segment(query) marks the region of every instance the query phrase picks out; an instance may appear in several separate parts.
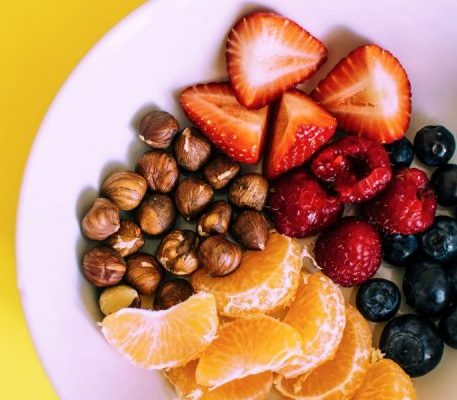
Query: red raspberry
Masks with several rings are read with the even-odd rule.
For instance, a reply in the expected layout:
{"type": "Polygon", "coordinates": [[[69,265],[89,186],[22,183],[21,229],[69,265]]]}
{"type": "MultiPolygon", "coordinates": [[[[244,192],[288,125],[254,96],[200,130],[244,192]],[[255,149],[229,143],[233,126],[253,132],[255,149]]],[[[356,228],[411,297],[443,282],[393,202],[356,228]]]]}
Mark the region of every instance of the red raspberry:
{"type": "Polygon", "coordinates": [[[416,168],[404,168],[397,172],[387,189],[377,198],[366,205],[364,212],[370,222],[374,224],[386,233],[407,235],[408,234],[414,234],[425,231],[432,225],[436,211],[437,203],[433,190],[428,185],[428,178],[424,172],[416,168]]]}
{"type": "Polygon", "coordinates": [[[329,196],[325,190],[317,181],[304,171],[297,170],[280,178],[273,190],[269,198],[270,211],[276,227],[277,231],[288,236],[297,237],[303,237],[317,233],[336,222],[341,216],[343,209],[342,205],[336,198],[329,196]]]}
{"type": "Polygon", "coordinates": [[[353,136],[347,136],[331,144],[318,154],[312,163],[311,170],[315,176],[325,182],[329,183],[338,194],[340,201],[354,203],[359,203],[371,199],[385,188],[391,179],[392,175],[392,171],[388,154],[382,145],[372,140],[353,136]]]}
{"type": "Polygon", "coordinates": [[[323,272],[331,278],[335,282],[343,286],[347,286],[360,285],[373,276],[379,268],[381,261],[381,240],[379,234],[372,225],[357,218],[353,217],[345,217],[337,227],[322,234],[318,239],[316,243],[315,250],[316,262],[322,268],[323,272]]]}

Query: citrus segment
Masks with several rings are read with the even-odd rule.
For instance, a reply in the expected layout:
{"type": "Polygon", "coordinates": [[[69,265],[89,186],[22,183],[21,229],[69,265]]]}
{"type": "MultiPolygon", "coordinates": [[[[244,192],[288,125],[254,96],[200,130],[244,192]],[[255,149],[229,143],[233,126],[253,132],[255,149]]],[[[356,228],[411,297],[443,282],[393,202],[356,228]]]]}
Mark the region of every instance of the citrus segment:
{"type": "Polygon", "coordinates": [[[260,251],[247,251],[243,256],[240,267],[230,275],[223,277],[210,277],[204,269],[197,270],[192,276],[191,283],[196,291],[207,291],[215,295],[218,311],[222,316],[237,317],[269,312],[289,303],[293,298],[298,288],[300,280],[301,258],[301,248],[297,241],[282,235],[276,232],[272,232],[264,250],[260,251]]]}
{"type": "Polygon", "coordinates": [[[213,340],[216,335],[218,327],[218,318],[214,296],[207,293],[199,293],[179,304],[166,310],[160,311],[154,311],[126,308],[105,317],[101,324],[103,334],[110,345],[133,363],[148,369],[159,369],[180,366],[198,357],[213,340]]]}
{"type": "Polygon", "coordinates": [[[301,336],[294,328],[271,317],[263,315],[257,315],[238,319],[227,324],[220,329],[218,336],[208,348],[202,353],[196,372],[196,380],[198,384],[215,388],[235,379],[240,379],[250,375],[257,374],[267,371],[275,371],[286,365],[289,359],[301,353],[301,336]]]}

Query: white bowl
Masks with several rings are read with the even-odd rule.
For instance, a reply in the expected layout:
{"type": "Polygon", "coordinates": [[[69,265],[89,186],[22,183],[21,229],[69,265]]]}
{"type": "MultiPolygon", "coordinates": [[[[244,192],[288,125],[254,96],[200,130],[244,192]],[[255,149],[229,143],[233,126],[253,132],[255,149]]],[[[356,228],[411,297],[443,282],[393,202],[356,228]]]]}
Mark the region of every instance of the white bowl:
{"type": "MultiPolygon", "coordinates": [[[[22,188],[17,229],[18,280],[28,324],[43,364],[59,395],[65,399],[169,399],[177,398],[160,374],[133,367],[106,344],[97,325],[100,318],[94,291],[83,278],[79,269],[82,252],[89,244],[80,238],[79,219],[96,195],[100,183],[109,172],[120,166],[132,167],[144,148],[136,137],[137,117],[152,106],[171,111],[184,122],[176,100],[181,88],[196,82],[226,79],[224,52],[225,37],[232,24],[242,15],[259,8],[274,10],[295,20],[323,41],[329,49],[329,60],[306,87],[312,87],[340,58],[359,45],[374,42],[392,51],[402,62],[410,77],[413,93],[413,115],[410,134],[424,124],[440,123],[456,129],[457,75],[455,71],[457,60],[457,9],[454,1],[389,0],[381,2],[359,0],[278,1],[264,0],[260,2],[199,0],[161,0],[145,4],[113,29],[83,60],[62,88],[44,120],[30,156],[22,188]]],[[[439,367],[427,376],[416,380],[420,399],[456,399],[457,351],[446,348],[444,359],[439,367]]],[[[385,269],[384,274],[392,274],[392,270],[385,269]]]]}

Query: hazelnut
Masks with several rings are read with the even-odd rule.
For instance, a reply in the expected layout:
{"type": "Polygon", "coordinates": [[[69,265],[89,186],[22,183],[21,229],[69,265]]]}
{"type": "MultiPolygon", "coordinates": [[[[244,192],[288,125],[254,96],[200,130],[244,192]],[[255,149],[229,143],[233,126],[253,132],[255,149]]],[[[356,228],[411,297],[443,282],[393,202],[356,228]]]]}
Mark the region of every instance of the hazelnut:
{"type": "Polygon", "coordinates": [[[268,191],[268,182],[263,176],[257,173],[250,173],[239,177],[232,183],[229,189],[228,198],[231,203],[242,208],[252,208],[261,211],[264,207],[268,191]]]}
{"type": "Polygon", "coordinates": [[[242,252],[240,246],[228,240],[222,234],[208,237],[201,245],[198,254],[199,264],[206,269],[209,274],[216,277],[224,276],[230,274],[238,268],[241,262],[242,252]]]}
{"type": "Polygon", "coordinates": [[[214,234],[223,234],[227,233],[229,224],[231,217],[232,211],[232,207],[226,202],[221,200],[216,202],[212,204],[207,212],[200,216],[197,226],[197,231],[199,235],[204,236],[208,236],[214,234]]]}
{"type": "Polygon", "coordinates": [[[155,309],[160,310],[164,310],[172,307],[186,300],[194,294],[194,290],[189,282],[183,279],[174,279],[165,282],[160,285],[156,293],[155,300],[155,309]]]}
{"type": "Polygon", "coordinates": [[[99,305],[101,310],[104,315],[109,315],[118,311],[124,308],[130,308],[128,307],[136,308],[140,307],[141,301],[139,296],[136,290],[126,285],[119,285],[117,286],[111,287],[104,289],[100,296],[99,301],[99,305]]]}
{"type": "Polygon", "coordinates": [[[101,190],[102,195],[108,198],[122,210],[131,210],[138,206],[146,193],[147,187],[147,181],[140,175],[130,171],[117,171],[108,176],[108,177],[103,184],[101,190]]]}
{"type": "Polygon", "coordinates": [[[265,249],[269,234],[268,224],[262,212],[251,210],[247,210],[240,213],[235,219],[232,225],[232,232],[234,237],[240,244],[249,249],[256,250],[261,250],[265,249]]]}
{"type": "Polygon", "coordinates": [[[164,111],[155,111],[152,111],[143,116],[140,122],[139,129],[139,138],[150,147],[158,149],[163,149],[168,148],[179,129],[178,121],[170,114],[164,111]]]}
{"type": "Polygon", "coordinates": [[[208,184],[197,178],[189,177],[180,182],[175,192],[175,203],[179,212],[184,218],[189,220],[201,213],[208,204],[212,201],[214,193],[212,188],[208,184]]]}
{"type": "Polygon", "coordinates": [[[179,178],[179,170],[175,159],[170,154],[160,150],[154,150],[144,153],[139,160],[137,166],[137,170],[146,180],[151,190],[164,193],[167,193],[173,190],[179,178]]]}
{"type": "Polygon", "coordinates": [[[195,232],[188,230],[174,230],[164,237],[158,248],[157,255],[158,260],[167,271],[177,275],[188,275],[194,272],[198,267],[198,262],[197,255],[199,240],[195,232]]]}
{"type": "Polygon", "coordinates": [[[177,161],[180,166],[187,170],[194,172],[200,169],[209,159],[211,152],[211,143],[205,138],[194,128],[185,128],[177,138],[174,144],[174,153],[177,161]]]}
{"type": "Polygon", "coordinates": [[[162,278],[162,273],[158,261],[153,256],[143,253],[138,253],[131,256],[126,259],[127,267],[126,279],[128,283],[138,291],[142,295],[152,295],[156,290],[162,278]]]}
{"type": "Polygon", "coordinates": [[[103,246],[97,246],[86,253],[83,259],[83,274],[87,280],[97,287],[102,287],[113,286],[120,282],[126,271],[126,266],[122,257],[112,248],[103,246]]]}
{"type": "Polygon", "coordinates": [[[119,230],[108,238],[106,241],[107,245],[113,248],[123,257],[130,255],[138,251],[144,244],[144,240],[142,232],[139,226],[135,223],[131,221],[127,220],[121,220],[119,230]]]}
{"type": "Polygon", "coordinates": [[[170,229],[174,224],[176,217],[175,207],[172,199],[168,195],[162,194],[152,194],[143,201],[138,209],[137,216],[141,229],[146,233],[152,235],[159,235],[170,229]]]}
{"type": "Polygon", "coordinates": [[[93,240],[104,240],[117,231],[120,227],[120,219],[118,207],[111,201],[105,198],[97,198],[94,202],[92,206],[87,212],[83,218],[81,223],[83,235],[87,238],[93,240]]]}
{"type": "Polygon", "coordinates": [[[214,189],[219,190],[223,188],[238,174],[240,170],[240,166],[237,162],[230,158],[224,155],[219,154],[206,165],[203,170],[203,174],[206,180],[214,189]]]}
{"type": "Polygon", "coordinates": [[[141,295],[140,293],[140,297],[141,305],[140,304],[141,309],[149,310],[153,310],[154,306],[154,298],[153,294],[152,296],[141,295]]]}

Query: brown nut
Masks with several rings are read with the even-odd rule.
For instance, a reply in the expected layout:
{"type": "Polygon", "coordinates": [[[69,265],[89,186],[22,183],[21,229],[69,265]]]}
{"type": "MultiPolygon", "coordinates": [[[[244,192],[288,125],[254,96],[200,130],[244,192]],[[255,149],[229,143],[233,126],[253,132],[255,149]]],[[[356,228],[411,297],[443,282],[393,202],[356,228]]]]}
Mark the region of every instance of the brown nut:
{"type": "Polygon", "coordinates": [[[118,286],[111,287],[104,289],[100,296],[99,301],[99,305],[101,310],[104,315],[109,315],[122,309],[131,307],[136,308],[140,307],[141,303],[140,298],[136,290],[126,285],[116,285],[118,286]]]}
{"type": "Polygon", "coordinates": [[[120,225],[120,229],[106,240],[106,244],[114,249],[123,257],[130,255],[138,251],[144,244],[144,238],[141,230],[139,226],[135,223],[131,221],[127,220],[121,220],[120,225]]]}
{"type": "Polygon", "coordinates": [[[199,235],[204,236],[208,236],[214,234],[223,234],[227,233],[231,217],[232,211],[232,207],[226,202],[221,200],[216,202],[211,205],[207,212],[201,215],[198,221],[197,226],[197,231],[199,235]]]}
{"type": "Polygon", "coordinates": [[[208,238],[201,244],[198,255],[199,264],[206,269],[209,275],[217,277],[228,275],[237,269],[241,263],[242,253],[240,246],[228,240],[222,235],[215,235],[208,238]]]}
{"type": "Polygon", "coordinates": [[[127,267],[126,279],[128,283],[138,291],[142,295],[152,295],[156,290],[162,278],[162,274],[159,263],[153,256],[143,253],[138,253],[131,256],[126,259],[127,267]]]}
{"type": "Polygon", "coordinates": [[[152,111],[143,116],[140,122],[139,129],[139,138],[150,147],[158,149],[163,149],[168,148],[179,129],[178,121],[170,114],[164,111],[155,111],[152,111]]]}
{"type": "Polygon", "coordinates": [[[187,170],[194,172],[200,169],[209,159],[211,152],[211,143],[205,138],[194,128],[185,128],[177,138],[174,144],[174,153],[177,161],[180,166],[187,170]]]}
{"type": "Polygon", "coordinates": [[[212,201],[214,194],[213,189],[208,184],[197,178],[193,177],[188,177],[180,182],[175,192],[175,203],[178,210],[183,217],[188,220],[195,217],[202,212],[207,205],[212,201]]]}
{"type": "Polygon", "coordinates": [[[103,246],[97,246],[86,253],[83,259],[83,263],[82,272],[86,279],[94,285],[98,287],[102,287],[113,286],[120,282],[126,271],[126,266],[122,257],[112,248],[103,246]]]}
{"type": "Polygon", "coordinates": [[[179,173],[178,166],[175,159],[168,153],[162,150],[153,150],[145,153],[139,159],[137,166],[137,170],[146,180],[151,190],[164,193],[167,193],[173,190],[179,178],[179,173]]]}
{"type": "Polygon", "coordinates": [[[117,171],[108,176],[108,177],[103,184],[101,190],[102,195],[108,198],[122,210],[131,210],[138,206],[146,193],[147,187],[147,181],[140,175],[131,171],[117,171]]]}
{"type": "Polygon", "coordinates": [[[105,198],[97,198],[90,209],[86,213],[81,222],[82,232],[85,237],[92,240],[103,240],[119,230],[120,226],[119,208],[111,201],[105,198]]]}
{"type": "Polygon", "coordinates": [[[172,307],[186,300],[194,294],[194,290],[189,282],[183,279],[175,279],[164,282],[160,285],[156,293],[154,305],[156,310],[164,310],[172,307]]]}
{"type": "Polygon", "coordinates": [[[152,235],[159,235],[170,229],[174,224],[176,217],[175,207],[172,199],[168,195],[156,193],[149,196],[141,203],[137,213],[137,218],[141,228],[146,233],[152,235]]]}
{"type": "Polygon", "coordinates": [[[188,275],[194,272],[198,267],[198,259],[197,257],[199,241],[198,237],[195,232],[188,230],[174,230],[164,237],[159,246],[157,253],[157,258],[164,268],[171,273],[178,275],[188,275]]]}
{"type": "Polygon", "coordinates": [[[250,173],[239,177],[232,183],[229,189],[228,198],[231,203],[242,208],[252,208],[261,211],[264,207],[268,191],[268,182],[262,175],[255,173],[250,173]]]}
{"type": "Polygon", "coordinates": [[[245,247],[252,250],[261,250],[265,249],[269,234],[268,224],[264,216],[261,212],[253,210],[247,210],[240,213],[235,219],[232,225],[232,231],[233,235],[238,242],[245,247]]]}
{"type": "Polygon", "coordinates": [[[203,170],[203,174],[206,180],[214,189],[219,190],[223,188],[239,173],[240,169],[240,165],[235,161],[228,157],[224,155],[218,155],[211,160],[205,166],[203,170]]]}

